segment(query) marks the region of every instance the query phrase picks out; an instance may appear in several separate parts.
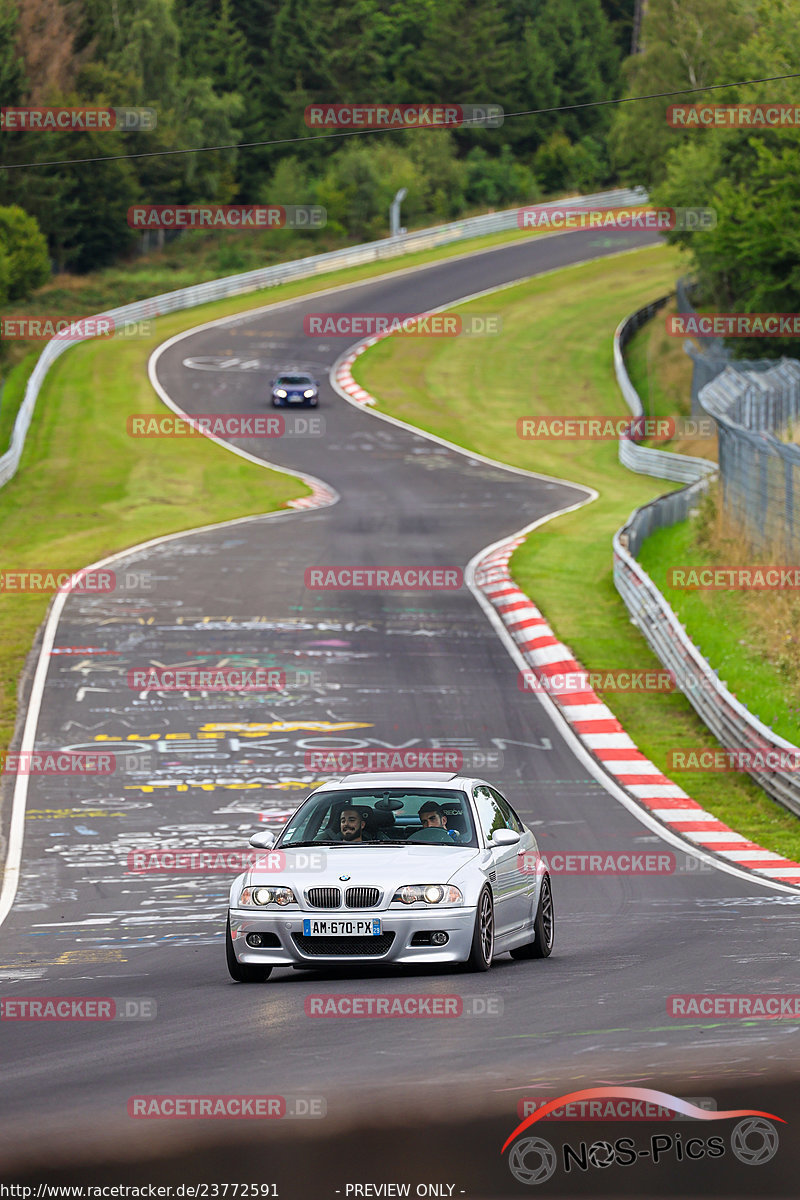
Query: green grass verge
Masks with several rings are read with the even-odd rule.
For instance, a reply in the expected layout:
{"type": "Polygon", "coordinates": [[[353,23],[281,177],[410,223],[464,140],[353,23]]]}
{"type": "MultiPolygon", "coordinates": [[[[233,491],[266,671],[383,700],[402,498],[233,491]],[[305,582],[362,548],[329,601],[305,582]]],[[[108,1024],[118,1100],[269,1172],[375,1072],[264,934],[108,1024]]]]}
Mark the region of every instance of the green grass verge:
{"type": "Polygon", "coordinates": [[[0,393],[0,456],[8,449],[15,421],[23,399],[28,379],[38,360],[40,351],[34,350],[27,353],[7,374],[0,393]]]}
{"type": "MultiPolygon", "coordinates": [[[[666,570],[675,565],[702,567],[712,565],[717,560],[708,547],[709,533],[716,545],[715,522],[707,512],[712,528],[700,543],[696,523],[684,523],[654,533],[643,545],[639,559],[674,608],[690,635],[736,695],[763,722],[796,745],[800,740],[800,680],[796,650],[797,614],[787,613],[785,599],[763,592],[756,600],[744,592],[687,592],[669,587],[666,570]]],[[[689,416],[691,361],[682,348],[682,340],[667,337],[660,314],[636,333],[629,343],[626,358],[630,376],[641,396],[651,397],[656,416],[668,415],[672,405],[674,412],[689,416]]],[[[705,444],[698,452],[716,458],[716,453],[705,444]]],[[[723,562],[729,561],[722,546],[718,546],[723,562]]]]}
{"type": "Polygon", "coordinates": [[[682,522],[672,527],[656,531],[644,543],[639,560],[678,615],[691,637],[740,701],[763,722],[777,733],[795,744],[800,744],[800,710],[796,679],[779,674],[774,664],[753,646],[751,623],[743,609],[743,595],[734,591],[686,591],[672,588],[667,581],[668,568],[675,566],[702,567],[710,565],[710,558],[696,543],[693,522],[682,522]]]}
{"type": "MultiPolygon", "coordinates": [[[[683,351],[684,340],[666,334],[665,317],[678,311],[674,296],[654,317],[632,335],[625,349],[625,360],[629,376],[641,399],[646,416],[658,418],[677,418],[683,421],[691,420],[691,390],[693,362],[683,351]]],[[[702,436],[702,425],[695,436],[682,432],[668,442],[645,440],[644,444],[680,453],[717,459],[716,435],[702,436]]],[[[703,425],[713,431],[713,422],[706,416],[703,425]]]]}
{"type": "MultiPolygon", "coordinates": [[[[547,275],[464,306],[459,311],[497,312],[502,318],[502,336],[470,339],[386,338],[357,359],[354,372],[357,381],[379,399],[379,409],[468,448],[510,464],[590,485],[600,493],[597,502],[550,522],[530,537],[511,559],[514,578],[546,614],[555,631],[587,668],[598,669],[618,667],[655,668],[659,663],[633,625],[613,585],[611,537],[633,508],[670,489],[667,483],[635,475],[618,465],[616,442],[521,441],[516,436],[516,419],[533,415],[623,415],[626,411],[613,374],[612,337],[620,318],[671,288],[681,266],[675,250],[658,246],[547,275]]],[[[684,774],[677,779],[696,800],[744,835],[792,858],[800,856],[800,828],[796,819],[771,800],[745,775],[684,774]]],[[[643,752],[664,770],[669,749],[717,745],[682,694],[609,693],[603,697],[643,752]]],[[[538,703],[533,696],[520,702],[538,703]]]]}
{"type": "Polygon", "coordinates": [[[664,327],[665,316],[676,311],[674,298],[631,336],[625,348],[625,360],[629,376],[641,399],[647,416],[664,417],[678,416],[689,417],[691,409],[691,396],[692,360],[682,351],[683,342],[667,336],[664,327]]]}

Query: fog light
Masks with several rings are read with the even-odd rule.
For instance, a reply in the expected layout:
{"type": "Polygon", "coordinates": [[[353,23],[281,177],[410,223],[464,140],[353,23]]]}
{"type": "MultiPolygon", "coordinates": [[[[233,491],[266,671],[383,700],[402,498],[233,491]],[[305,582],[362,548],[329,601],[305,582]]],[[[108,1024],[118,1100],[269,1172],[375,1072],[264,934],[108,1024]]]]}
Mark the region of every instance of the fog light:
{"type": "Polygon", "coordinates": [[[431,940],[434,945],[444,945],[448,942],[449,938],[448,934],[444,932],[438,931],[432,934],[431,940]]]}
{"type": "Polygon", "coordinates": [[[251,947],[260,947],[262,944],[262,936],[258,933],[248,933],[245,939],[247,945],[251,947]]]}

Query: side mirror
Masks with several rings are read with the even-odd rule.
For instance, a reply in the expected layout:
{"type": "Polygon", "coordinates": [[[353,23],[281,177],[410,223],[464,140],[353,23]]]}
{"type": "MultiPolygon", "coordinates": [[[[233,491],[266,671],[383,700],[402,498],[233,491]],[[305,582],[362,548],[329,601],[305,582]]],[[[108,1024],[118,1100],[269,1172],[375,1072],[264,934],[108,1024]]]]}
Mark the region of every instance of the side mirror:
{"type": "Polygon", "coordinates": [[[276,386],[275,385],[275,380],[273,379],[272,378],[269,382],[269,386],[272,387],[276,386]]]}
{"type": "Polygon", "coordinates": [[[249,840],[249,845],[254,848],[259,849],[268,850],[274,847],[276,840],[275,834],[270,831],[261,831],[251,836],[249,840]]]}
{"type": "Polygon", "coordinates": [[[495,831],[490,840],[489,845],[493,847],[498,847],[511,846],[517,844],[521,840],[519,832],[506,828],[502,828],[495,831]]]}

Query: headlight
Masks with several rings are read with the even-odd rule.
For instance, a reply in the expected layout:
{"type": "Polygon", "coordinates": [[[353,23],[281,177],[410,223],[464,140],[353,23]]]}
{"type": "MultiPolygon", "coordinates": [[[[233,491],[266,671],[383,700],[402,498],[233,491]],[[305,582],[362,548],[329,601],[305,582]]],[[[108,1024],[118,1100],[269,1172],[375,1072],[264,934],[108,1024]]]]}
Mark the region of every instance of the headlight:
{"type": "Polygon", "coordinates": [[[315,389],[306,389],[303,394],[304,398],[313,398],[316,393],[315,389]]]}
{"type": "Polygon", "coordinates": [[[256,906],[261,907],[272,904],[283,906],[298,903],[292,889],[285,887],[265,887],[258,886],[244,888],[241,893],[239,902],[241,906],[256,906]]]}
{"type": "Polygon", "coordinates": [[[283,389],[276,389],[275,395],[280,398],[287,398],[287,391],[283,389]]]}
{"type": "Polygon", "coordinates": [[[392,903],[412,904],[421,902],[432,905],[437,904],[463,904],[463,896],[460,890],[452,885],[430,884],[426,885],[418,884],[416,885],[405,885],[398,889],[393,896],[392,903]]]}

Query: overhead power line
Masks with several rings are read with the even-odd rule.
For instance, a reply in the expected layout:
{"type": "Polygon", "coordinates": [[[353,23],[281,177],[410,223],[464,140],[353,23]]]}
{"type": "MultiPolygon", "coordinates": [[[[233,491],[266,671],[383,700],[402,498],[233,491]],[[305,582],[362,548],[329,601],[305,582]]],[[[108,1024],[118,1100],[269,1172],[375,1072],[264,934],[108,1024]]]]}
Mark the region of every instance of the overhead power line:
{"type": "MultiPolygon", "coordinates": [[[[305,145],[341,138],[389,133],[443,130],[449,128],[480,127],[480,122],[465,121],[451,126],[444,122],[428,127],[392,127],[334,132],[310,137],[304,136],[179,149],[150,151],[122,154],[0,165],[0,169],[5,171],[68,165],[72,166],[102,162],[216,152],[226,150],[239,150],[301,143],[305,145]]],[[[800,72],[762,78],[735,81],[693,88],[612,99],[546,107],[503,114],[504,120],[562,112],[662,99],[800,78],[800,72]]]]}

